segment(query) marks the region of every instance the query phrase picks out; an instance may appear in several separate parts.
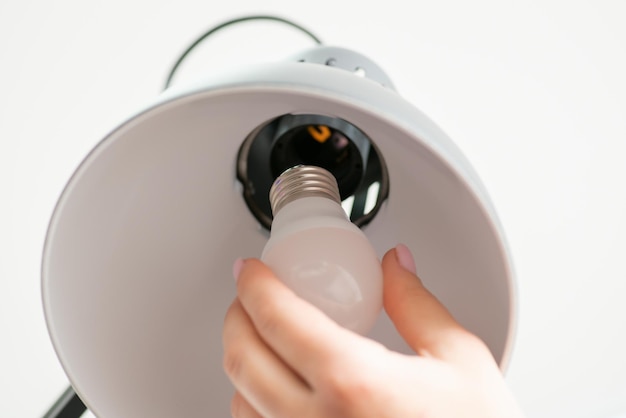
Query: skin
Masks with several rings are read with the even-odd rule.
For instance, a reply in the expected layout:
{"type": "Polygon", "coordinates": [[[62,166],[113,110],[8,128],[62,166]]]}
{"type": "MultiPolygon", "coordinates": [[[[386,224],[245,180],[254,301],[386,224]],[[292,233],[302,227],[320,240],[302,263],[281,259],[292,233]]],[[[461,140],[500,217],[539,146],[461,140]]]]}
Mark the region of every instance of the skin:
{"type": "Polygon", "coordinates": [[[522,414],[507,387],[496,363],[483,342],[458,324],[447,310],[423,285],[416,275],[414,262],[406,247],[399,246],[387,252],[382,261],[384,280],[384,307],[397,330],[417,355],[406,355],[391,351],[380,344],[340,327],[316,308],[299,298],[279,281],[267,266],[257,259],[239,260],[234,268],[237,284],[237,296],[227,313],[223,329],[224,369],[236,390],[231,405],[232,416],[238,418],[374,418],[410,417],[421,418],[457,418],[461,417],[494,418],[520,418],[522,414]]]}

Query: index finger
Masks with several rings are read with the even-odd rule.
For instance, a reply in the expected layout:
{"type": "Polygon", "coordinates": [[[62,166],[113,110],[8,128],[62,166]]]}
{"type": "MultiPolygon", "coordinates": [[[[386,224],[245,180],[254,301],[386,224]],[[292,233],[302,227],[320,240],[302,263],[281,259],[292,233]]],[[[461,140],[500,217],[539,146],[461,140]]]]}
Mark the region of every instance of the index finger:
{"type": "Polygon", "coordinates": [[[304,379],[309,382],[316,380],[317,372],[323,369],[321,366],[334,358],[361,337],[342,328],[314,306],[297,296],[278,279],[269,268],[259,260],[247,259],[242,267],[237,284],[239,300],[251,319],[261,338],[294,370],[304,379]]]}

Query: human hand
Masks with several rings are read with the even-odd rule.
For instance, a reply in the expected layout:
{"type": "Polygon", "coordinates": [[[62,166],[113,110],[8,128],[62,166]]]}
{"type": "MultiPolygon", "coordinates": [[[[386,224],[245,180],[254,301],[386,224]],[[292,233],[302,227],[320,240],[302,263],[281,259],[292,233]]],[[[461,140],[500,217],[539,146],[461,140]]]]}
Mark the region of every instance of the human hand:
{"type": "Polygon", "coordinates": [[[237,390],[231,404],[232,416],[238,418],[385,418],[389,417],[450,418],[472,417],[489,418],[520,418],[522,414],[505,384],[497,365],[484,343],[459,325],[443,305],[423,287],[415,272],[415,266],[411,254],[405,246],[400,245],[386,253],[382,262],[384,281],[384,307],[399,333],[418,355],[406,355],[390,351],[381,344],[340,327],[316,308],[298,297],[279,281],[267,266],[254,258],[236,264],[234,273],[237,279],[237,296],[226,315],[223,333],[224,355],[224,370],[237,390]]]}

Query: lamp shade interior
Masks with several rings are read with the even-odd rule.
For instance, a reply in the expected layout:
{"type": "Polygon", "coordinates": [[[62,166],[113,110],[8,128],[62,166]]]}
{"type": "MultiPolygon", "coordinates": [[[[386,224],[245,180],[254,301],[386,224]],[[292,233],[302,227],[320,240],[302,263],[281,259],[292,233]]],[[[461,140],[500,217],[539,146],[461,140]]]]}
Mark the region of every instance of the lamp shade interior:
{"type": "MultiPolygon", "coordinates": [[[[104,417],[141,416],[161,417],[184,416],[228,417],[232,388],[222,370],[221,330],[225,313],[236,294],[231,272],[232,263],[238,256],[259,257],[269,234],[248,211],[235,175],[238,148],[249,133],[262,124],[284,114],[318,114],[341,118],[357,126],[376,143],[388,166],[390,185],[389,198],[371,223],[362,228],[380,255],[401,241],[415,254],[419,276],[464,326],[484,340],[500,365],[506,364],[512,339],[514,298],[512,271],[502,232],[483,188],[460,153],[432,122],[392,91],[344,71],[313,64],[282,63],[164,95],[160,102],[127,121],[105,138],[85,159],[64,189],[51,222],[44,253],[43,284],[45,314],[55,349],[76,391],[96,415],[104,417]]],[[[410,353],[383,312],[370,336],[392,349],[410,353]]]]}

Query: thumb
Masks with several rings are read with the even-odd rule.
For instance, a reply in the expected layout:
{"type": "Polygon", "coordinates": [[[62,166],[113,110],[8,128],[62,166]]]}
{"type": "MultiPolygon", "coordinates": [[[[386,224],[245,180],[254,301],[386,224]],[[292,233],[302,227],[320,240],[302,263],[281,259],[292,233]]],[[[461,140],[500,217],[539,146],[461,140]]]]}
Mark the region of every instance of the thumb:
{"type": "Polygon", "coordinates": [[[420,279],[415,273],[415,264],[409,249],[405,245],[401,244],[395,248],[388,251],[383,258],[382,265],[384,281],[384,307],[399,333],[413,350],[419,355],[434,357],[446,361],[456,361],[468,343],[474,345],[474,341],[479,339],[459,325],[442,303],[424,287],[420,279]]]}

